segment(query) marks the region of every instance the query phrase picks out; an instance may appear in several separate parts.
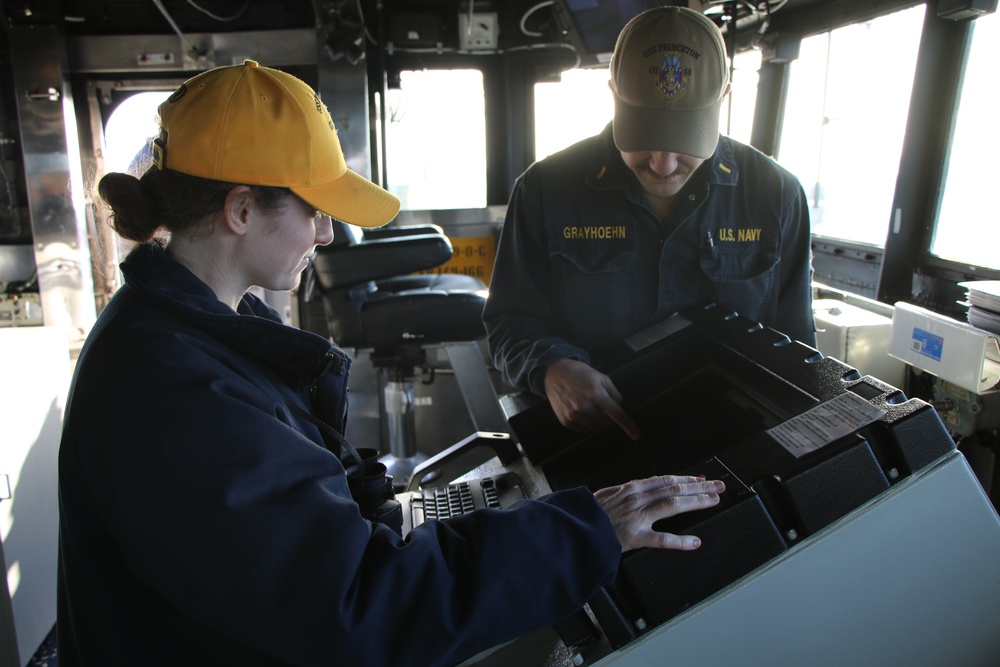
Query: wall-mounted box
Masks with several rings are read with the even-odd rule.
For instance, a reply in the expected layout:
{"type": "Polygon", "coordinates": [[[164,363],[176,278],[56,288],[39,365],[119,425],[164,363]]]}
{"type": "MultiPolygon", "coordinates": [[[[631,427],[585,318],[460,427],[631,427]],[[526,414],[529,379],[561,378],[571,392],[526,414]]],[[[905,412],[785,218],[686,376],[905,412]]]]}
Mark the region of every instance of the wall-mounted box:
{"type": "Polygon", "coordinates": [[[976,328],[971,325],[904,302],[897,302],[895,306],[892,322],[889,352],[894,357],[976,394],[981,394],[997,390],[1000,379],[1000,347],[996,334],[976,328]]]}
{"type": "Polygon", "coordinates": [[[902,387],[905,376],[905,364],[888,354],[888,347],[892,322],[891,318],[838,299],[816,299],[813,303],[818,349],[826,356],[835,358],[853,367],[864,375],[869,375],[897,387],[902,387]]]}

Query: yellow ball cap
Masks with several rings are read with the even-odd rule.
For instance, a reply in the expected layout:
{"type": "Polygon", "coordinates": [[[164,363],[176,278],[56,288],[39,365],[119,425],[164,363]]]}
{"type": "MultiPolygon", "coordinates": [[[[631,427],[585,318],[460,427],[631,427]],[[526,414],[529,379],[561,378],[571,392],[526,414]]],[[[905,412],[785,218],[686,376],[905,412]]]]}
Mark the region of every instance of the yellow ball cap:
{"type": "Polygon", "coordinates": [[[400,209],[399,199],[348,168],[329,112],[313,89],[295,76],[247,60],[241,65],[216,68],[189,79],[158,108],[166,139],[160,167],[195,176],[239,184],[285,187],[319,210],[337,219],[364,227],[378,227],[391,221],[400,209]]]}

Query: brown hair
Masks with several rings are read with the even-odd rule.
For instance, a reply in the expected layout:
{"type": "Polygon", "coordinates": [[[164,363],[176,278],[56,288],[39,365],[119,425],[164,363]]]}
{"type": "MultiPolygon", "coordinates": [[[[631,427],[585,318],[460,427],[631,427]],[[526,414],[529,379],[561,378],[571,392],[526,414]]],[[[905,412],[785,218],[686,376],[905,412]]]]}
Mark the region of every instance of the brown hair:
{"type": "MultiPolygon", "coordinates": [[[[109,173],[100,179],[97,190],[100,198],[110,210],[108,223],[124,239],[140,243],[157,240],[157,233],[162,230],[178,234],[197,233],[198,227],[206,225],[206,218],[222,211],[227,193],[240,185],[197,177],[166,169],[151,167],[140,178],[124,173],[109,173]]],[[[266,186],[248,186],[258,207],[267,212],[277,210],[284,206],[291,193],[290,189],[266,186]]]]}

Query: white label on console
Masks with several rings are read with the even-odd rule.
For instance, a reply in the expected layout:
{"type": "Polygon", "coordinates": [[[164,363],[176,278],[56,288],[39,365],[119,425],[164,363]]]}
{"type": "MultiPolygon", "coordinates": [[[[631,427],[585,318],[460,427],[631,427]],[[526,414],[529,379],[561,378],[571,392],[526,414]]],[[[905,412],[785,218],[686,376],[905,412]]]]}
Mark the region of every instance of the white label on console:
{"type": "Polygon", "coordinates": [[[634,352],[639,352],[648,347],[685,328],[691,324],[689,320],[678,314],[674,314],[624,339],[624,343],[634,352]]]}
{"type": "Polygon", "coordinates": [[[796,458],[803,456],[855,431],[885,414],[884,410],[873,405],[853,392],[847,391],[831,400],[825,402],[768,430],[767,433],[796,458]]]}

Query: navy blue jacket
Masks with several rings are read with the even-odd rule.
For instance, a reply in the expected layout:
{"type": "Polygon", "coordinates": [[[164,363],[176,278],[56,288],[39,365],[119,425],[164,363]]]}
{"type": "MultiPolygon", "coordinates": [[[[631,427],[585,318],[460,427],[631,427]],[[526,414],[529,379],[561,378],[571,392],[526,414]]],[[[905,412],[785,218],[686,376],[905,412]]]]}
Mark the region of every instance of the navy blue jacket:
{"type": "Polygon", "coordinates": [[[80,356],[69,398],[60,453],[60,564],[58,598],[59,659],[63,667],[137,665],[306,665],[425,666],[453,664],[479,651],[566,618],[616,575],[621,549],[609,521],[589,492],[579,489],[519,503],[509,510],[486,510],[449,521],[424,523],[402,540],[389,528],[364,521],[350,495],[336,443],[324,443],[320,429],[285,406],[283,393],[341,432],[346,426],[349,358],[322,337],[283,325],[272,310],[249,293],[234,314],[195,276],[153,246],[141,246],[121,265],[126,281],[101,315],[80,356]]]}
{"type": "Polygon", "coordinates": [[[673,229],[665,229],[649,206],[642,188],[614,145],[610,123],[603,132],[533,164],[516,180],[501,235],[484,317],[492,360],[510,384],[544,395],[541,370],[549,363],[567,357],[590,363],[592,353],[688,306],[711,301],[814,347],[809,206],[799,181],[770,158],[723,135],[714,154],[698,169],[680,193],[673,229]]]}

